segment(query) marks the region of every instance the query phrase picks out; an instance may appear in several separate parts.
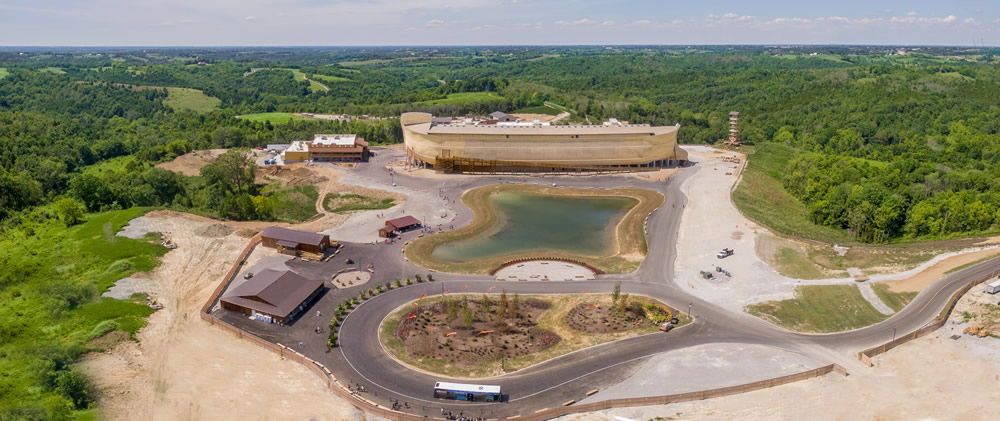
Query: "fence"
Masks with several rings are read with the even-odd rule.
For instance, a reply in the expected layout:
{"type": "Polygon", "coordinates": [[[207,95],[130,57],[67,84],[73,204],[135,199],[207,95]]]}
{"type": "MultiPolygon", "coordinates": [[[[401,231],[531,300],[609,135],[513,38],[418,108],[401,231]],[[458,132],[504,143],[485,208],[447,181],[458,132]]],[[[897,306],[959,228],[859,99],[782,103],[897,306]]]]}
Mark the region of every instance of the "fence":
{"type": "Polygon", "coordinates": [[[555,261],[569,263],[585,267],[596,274],[604,274],[605,272],[586,263],[566,258],[546,257],[531,257],[529,258],[521,258],[512,260],[504,263],[489,272],[490,275],[494,275],[499,271],[504,268],[511,266],[515,264],[533,261],[555,261]]]}
{"type": "Polygon", "coordinates": [[[222,293],[228,286],[250,254],[261,241],[261,235],[258,233],[253,237],[242,251],[232,266],[223,279],[213,292],[208,300],[201,309],[201,313],[205,314],[210,312],[211,308],[219,298],[222,293]]]}
{"type": "Polygon", "coordinates": [[[874,365],[872,358],[905,343],[923,336],[935,331],[945,324],[957,303],[965,293],[975,286],[987,280],[1000,275],[1000,272],[994,272],[987,276],[976,279],[970,282],[955,292],[941,311],[929,324],[917,330],[886,343],[859,352],[858,357],[863,363],[870,367],[874,365]]]}
{"type": "MultiPolygon", "coordinates": [[[[284,345],[272,342],[236,327],[211,315],[210,311],[221,294],[230,283],[248,256],[261,240],[259,234],[252,238],[203,307],[200,313],[201,318],[216,326],[256,345],[299,363],[324,380],[328,389],[360,410],[373,415],[396,421],[425,421],[429,419],[440,419],[400,412],[380,405],[353,393],[340,383],[329,369],[322,364],[284,345]]],[[[581,405],[542,409],[531,414],[506,418],[507,420],[528,421],[540,421],[570,414],[617,408],[668,404],[707,399],[744,393],[773,387],[821,376],[835,371],[844,375],[848,374],[844,368],[836,364],[831,364],[826,366],[802,372],[740,385],[700,391],[650,397],[622,399],[615,399],[581,405]]]]}

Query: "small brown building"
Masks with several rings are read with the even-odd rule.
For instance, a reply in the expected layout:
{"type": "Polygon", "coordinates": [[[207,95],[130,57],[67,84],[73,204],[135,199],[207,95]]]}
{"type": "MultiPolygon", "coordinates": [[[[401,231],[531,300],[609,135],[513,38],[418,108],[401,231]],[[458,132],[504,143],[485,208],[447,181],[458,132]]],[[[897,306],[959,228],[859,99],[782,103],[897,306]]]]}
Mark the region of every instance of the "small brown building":
{"type": "Polygon", "coordinates": [[[379,230],[380,237],[388,238],[400,233],[421,227],[421,222],[412,216],[407,215],[402,217],[386,221],[384,227],[379,230]]]}
{"type": "Polygon", "coordinates": [[[287,254],[297,254],[300,252],[305,252],[322,254],[332,245],[328,235],[320,234],[314,232],[295,230],[273,226],[265,228],[261,235],[262,237],[262,244],[267,247],[276,248],[281,252],[287,254]]]}
{"type": "Polygon", "coordinates": [[[288,323],[304,310],[322,293],[324,285],[322,280],[310,280],[290,271],[282,271],[271,269],[266,269],[225,293],[220,301],[222,308],[243,313],[250,317],[260,320],[281,324],[288,323]]]}

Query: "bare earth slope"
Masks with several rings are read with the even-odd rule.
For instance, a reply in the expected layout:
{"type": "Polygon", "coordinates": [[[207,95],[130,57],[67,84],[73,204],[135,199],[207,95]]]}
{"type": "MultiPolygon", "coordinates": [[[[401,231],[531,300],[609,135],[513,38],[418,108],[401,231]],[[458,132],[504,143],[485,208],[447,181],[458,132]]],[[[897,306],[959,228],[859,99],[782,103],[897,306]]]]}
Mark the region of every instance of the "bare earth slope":
{"type": "Polygon", "coordinates": [[[299,365],[221,331],[198,318],[197,311],[247,241],[235,233],[220,237],[202,237],[214,221],[175,213],[161,212],[142,218],[148,229],[166,233],[179,246],[164,257],[162,264],[151,274],[153,279],[162,279],[156,299],[165,307],[150,317],[148,326],[139,333],[140,343],[125,341],[106,353],[88,355],[83,363],[99,389],[103,418],[111,420],[141,419],[158,420],[239,419],[251,420],[282,419],[340,420],[356,418],[355,409],[328,391],[318,377],[299,365]]]}

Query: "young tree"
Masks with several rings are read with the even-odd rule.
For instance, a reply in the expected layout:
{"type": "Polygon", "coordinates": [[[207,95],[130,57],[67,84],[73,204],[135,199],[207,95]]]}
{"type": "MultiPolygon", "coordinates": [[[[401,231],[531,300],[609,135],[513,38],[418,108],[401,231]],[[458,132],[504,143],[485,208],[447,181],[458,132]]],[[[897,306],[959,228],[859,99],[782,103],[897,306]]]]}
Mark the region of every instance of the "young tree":
{"type": "Polygon", "coordinates": [[[611,293],[612,304],[613,306],[617,304],[619,299],[621,295],[621,284],[622,283],[618,282],[614,285],[612,292],[611,293]]]}
{"type": "Polygon", "coordinates": [[[471,329],[473,325],[474,319],[473,313],[471,308],[468,302],[467,296],[464,301],[462,310],[464,319],[464,323],[467,329],[471,329]]]}
{"type": "Polygon", "coordinates": [[[511,302],[510,307],[510,317],[513,319],[521,319],[520,309],[520,305],[519,294],[515,293],[511,302]]]}
{"type": "Polygon", "coordinates": [[[82,221],[85,212],[85,208],[83,204],[75,199],[67,197],[65,197],[56,201],[53,205],[62,222],[69,226],[75,225],[82,221]]]}
{"type": "Polygon", "coordinates": [[[623,314],[628,307],[629,303],[629,294],[623,294],[617,302],[615,310],[618,314],[623,314]]]}

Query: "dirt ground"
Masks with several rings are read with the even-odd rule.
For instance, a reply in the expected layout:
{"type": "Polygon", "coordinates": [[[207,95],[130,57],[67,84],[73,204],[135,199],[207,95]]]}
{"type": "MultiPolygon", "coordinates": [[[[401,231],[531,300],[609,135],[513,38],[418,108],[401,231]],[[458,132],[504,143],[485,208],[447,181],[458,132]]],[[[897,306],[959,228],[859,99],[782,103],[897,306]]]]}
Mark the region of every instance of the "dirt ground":
{"type": "Polygon", "coordinates": [[[555,119],[556,115],[545,114],[525,113],[515,113],[511,115],[524,121],[530,122],[537,118],[540,122],[547,122],[551,121],[555,119]]]}
{"type": "Polygon", "coordinates": [[[952,256],[937,263],[925,270],[911,277],[902,279],[885,281],[892,292],[917,292],[921,291],[934,281],[944,276],[947,272],[965,265],[974,263],[982,260],[1000,255],[1000,249],[989,249],[985,250],[952,256]]]}
{"type": "MultiPolygon", "coordinates": [[[[318,377],[303,367],[213,327],[198,317],[198,311],[250,237],[268,226],[276,225],[318,231],[342,225],[349,215],[326,214],[318,202],[317,208],[324,216],[299,225],[257,221],[223,222],[205,217],[165,210],[151,212],[124,228],[132,235],[142,235],[146,230],[159,232],[179,246],[164,256],[160,266],[152,272],[135,276],[145,279],[161,280],[148,291],[164,308],[148,318],[148,326],[138,333],[139,342],[125,341],[116,345],[107,352],[88,354],[81,362],[92,378],[99,393],[99,405],[104,419],[150,419],[154,420],[197,419],[291,419],[336,420],[361,419],[363,415],[328,391],[318,377]]],[[[267,176],[290,185],[316,184],[322,197],[328,192],[350,192],[379,198],[392,197],[403,202],[403,195],[339,183],[338,171],[331,168],[296,166],[267,176]]],[[[172,161],[174,171],[196,171],[207,162],[195,162],[193,157],[172,161]]],[[[196,157],[207,159],[208,154],[202,153],[196,157]]]]}
{"type": "MultiPolygon", "coordinates": [[[[409,356],[420,359],[427,358],[448,361],[456,367],[466,367],[478,365],[485,361],[521,356],[540,351],[559,342],[560,338],[552,332],[538,327],[536,322],[551,305],[548,301],[533,299],[524,299],[516,306],[518,317],[508,319],[502,328],[497,323],[500,303],[498,297],[490,297],[489,304],[484,304],[481,297],[467,297],[471,320],[471,328],[464,323],[463,299],[455,299],[451,304],[456,309],[453,320],[449,320],[448,305],[443,301],[421,306],[407,313],[396,328],[395,338],[403,342],[409,356]]],[[[508,315],[514,315],[514,305],[512,300],[508,315]]]]}
{"type": "Polygon", "coordinates": [[[195,151],[176,157],[174,160],[157,164],[156,167],[164,169],[187,176],[195,176],[200,175],[201,168],[210,163],[214,162],[220,155],[224,153],[227,149],[211,149],[209,150],[201,150],[195,151]]]}
{"type": "MultiPolygon", "coordinates": [[[[963,326],[961,311],[955,311],[948,325],[935,333],[908,343],[876,358],[874,368],[853,372],[846,377],[835,374],[760,391],[720,398],[669,405],[615,409],[564,417],[559,419],[576,421],[619,420],[649,420],[658,417],[673,420],[728,420],[732,419],[763,420],[809,419],[824,420],[995,420],[1000,396],[1000,338],[978,339],[965,335],[956,340],[949,338],[954,334],[960,334],[963,326]]],[[[981,299],[970,293],[960,301],[959,310],[981,299]]]]}
{"type": "Polygon", "coordinates": [[[289,361],[209,325],[197,316],[198,310],[246,243],[246,239],[234,232],[224,235],[213,220],[172,212],[152,212],[144,221],[150,229],[166,233],[179,247],[165,255],[161,265],[151,274],[153,279],[162,279],[156,298],[164,307],[150,317],[148,326],[138,333],[140,342],[123,341],[107,352],[89,354],[83,358],[82,365],[94,381],[98,391],[102,418],[111,420],[140,419],[160,420],[229,419],[293,419],[342,420],[359,418],[355,409],[328,391],[319,378],[297,363],[289,361]]]}

